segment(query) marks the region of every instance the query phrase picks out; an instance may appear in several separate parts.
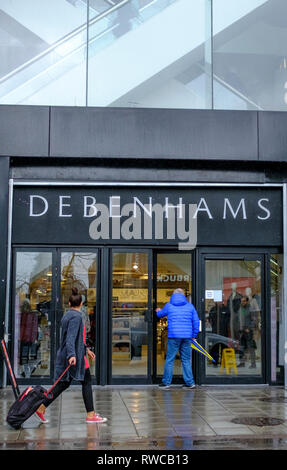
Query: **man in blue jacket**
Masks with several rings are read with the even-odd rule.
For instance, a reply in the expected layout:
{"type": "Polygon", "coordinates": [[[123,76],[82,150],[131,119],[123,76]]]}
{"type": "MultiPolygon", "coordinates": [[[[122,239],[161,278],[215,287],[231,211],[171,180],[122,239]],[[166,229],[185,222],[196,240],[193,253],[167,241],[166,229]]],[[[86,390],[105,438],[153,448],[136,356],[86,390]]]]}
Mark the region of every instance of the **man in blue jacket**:
{"type": "Polygon", "coordinates": [[[157,316],[160,318],[167,316],[168,326],[168,336],[166,358],[162,383],[158,386],[167,390],[172,382],[174,361],[178,351],[180,352],[183,374],[185,384],[184,388],[189,389],[195,388],[195,384],[191,364],[191,339],[195,339],[199,331],[199,327],[200,321],[195,307],[190,303],[187,300],[182,289],[176,289],[171,296],[170,301],[164,305],[163,309],[156,309],[157,316]]]}

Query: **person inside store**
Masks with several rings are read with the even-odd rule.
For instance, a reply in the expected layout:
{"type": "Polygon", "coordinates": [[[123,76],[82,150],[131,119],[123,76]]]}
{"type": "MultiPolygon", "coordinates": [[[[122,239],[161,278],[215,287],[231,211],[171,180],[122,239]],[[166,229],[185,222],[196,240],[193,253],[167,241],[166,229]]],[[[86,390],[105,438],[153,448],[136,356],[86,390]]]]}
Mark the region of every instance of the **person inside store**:
{"type": "Polygon", "coordinates": [[[195,384],[191,362],[191,339],[195,340],[199,330],[200,321],[196,310],[193,304],[189,303],[184,294],[184,290],[179,288],[174,290],[173,294],[171,295],[170,302],[166,303],[162,309],[157,308],[156,313],[158,318],[167,317],[168,327],[168,336],[166,357],[162,382],[158,387],[165,389],[169,389],[172,382],[174,361],[177,354],[179,352],[182,365],[183,377],[185,383],[184,388],[189,389],[195,388],[195,384]]]}
{"type": "Polygon", "coordinates": [[[256,358],[255,351],[257,347],[254,338],[254,329],[256,324],[254,316],[254,312],[251,310],[250,305],[249,299],[247,296],[243,296],[241,300],[241,305],[239,310],[240,332],[240,362],[237,367],[244,367],[247,357],[247,353],[249,353],[250,360],[250,364],[249,368],[256,368],[256,358]]]}
{"type": "Polygon", "coordinates": [[[107,419],[95,413],[94,408],[91,375],[89,365],[86,355],[87,354],[91,360],[95,360],[95,354],[85,346],[85,326],[83,320],[81,311],[82,303],[82,297],[75,286],[69,299],[69,309],[62,318],[61,327],[62,328],[61,335],[60,346],[57,352],[56,363],[56,376],[60,377],[69,364],[71,366],[53,389],[52,396],[48,396],[36,413],[43,423],[47,423],[45,416],[46,408],[65,390],[69,387],[73,379],[81,382],[82,388],[82,394],[86,410],[86,423],[105,423],[107,419]]]}

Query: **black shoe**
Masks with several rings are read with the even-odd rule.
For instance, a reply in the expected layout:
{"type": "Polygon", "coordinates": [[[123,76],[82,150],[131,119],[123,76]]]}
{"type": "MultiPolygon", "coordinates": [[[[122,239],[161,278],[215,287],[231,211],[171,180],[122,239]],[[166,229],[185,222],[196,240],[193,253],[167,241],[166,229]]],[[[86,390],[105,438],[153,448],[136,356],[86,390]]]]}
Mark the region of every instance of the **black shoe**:
{"type": "Polygon", "coordinates": [[[245,363],[241,363],[236,366],[238,367],[245,367],[245,363]]]}
{"type": "Polygon", "coordinates": [[[188,385],[184,385],[183,388],[183,389],[192,390],[190,389],[194,389],[197,387],[195,386],[197,385],[193,384],[189,386],[188,385]]]}
{"type": "Polygon", "coordinates": [[[160,388],[165,389],[169,389],[170,387],[170,385],[166,385],[162,383],[157,386],[160,388]]]}

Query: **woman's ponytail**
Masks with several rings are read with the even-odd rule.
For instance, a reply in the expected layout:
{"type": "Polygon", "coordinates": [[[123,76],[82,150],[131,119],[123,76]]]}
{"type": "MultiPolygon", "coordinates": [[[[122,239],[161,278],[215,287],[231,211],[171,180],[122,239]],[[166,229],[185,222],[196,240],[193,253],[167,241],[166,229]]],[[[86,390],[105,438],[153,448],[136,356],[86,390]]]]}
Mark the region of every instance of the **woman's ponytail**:
{"type": "Polygon", "coordinates": [[[71,307],[78,307],[81,305],[82,301],[82,295],[80,294],[79,293],[77,288],[75,287],[72,288],[72,293],[70,297],[69,298],[69,302],[71,307]]]}

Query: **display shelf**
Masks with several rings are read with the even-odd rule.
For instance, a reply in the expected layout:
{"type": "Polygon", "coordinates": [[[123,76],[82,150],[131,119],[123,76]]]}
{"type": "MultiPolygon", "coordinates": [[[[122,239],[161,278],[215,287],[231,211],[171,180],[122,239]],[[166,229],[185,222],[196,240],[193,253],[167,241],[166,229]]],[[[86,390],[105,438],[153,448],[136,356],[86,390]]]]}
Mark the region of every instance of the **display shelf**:
{"type": "Polygon", "coordinates": [[[128,318],[124,317],[118,317],[112,319],[113,326],[112,329],[112,360],[131,360],[131,341],[130,322],[128,318]],[[128,324],[128,326],[125,325],[128,324]]]}

